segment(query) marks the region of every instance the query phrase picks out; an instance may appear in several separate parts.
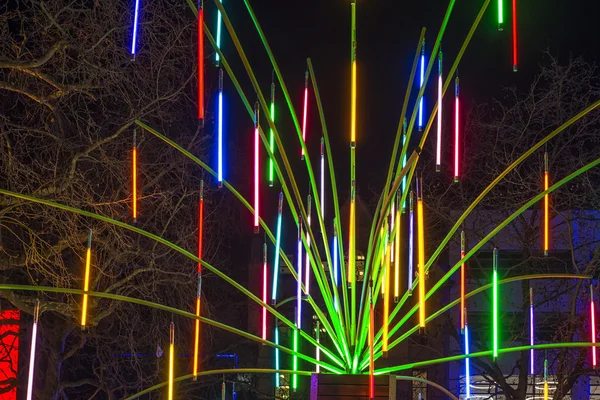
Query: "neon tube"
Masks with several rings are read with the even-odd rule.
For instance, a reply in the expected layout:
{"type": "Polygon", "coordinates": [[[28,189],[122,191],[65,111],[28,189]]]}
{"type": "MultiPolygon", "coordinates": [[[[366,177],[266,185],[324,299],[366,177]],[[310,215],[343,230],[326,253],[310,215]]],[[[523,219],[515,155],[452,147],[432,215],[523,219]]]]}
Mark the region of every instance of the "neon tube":
{"type": "MultiPolygon", "coordinates": [[[[305,72],[304,100],[303,115],[302,138],[304,144],[306,144],[306,140],[307,118],[308,96],[308,71],[305,72]]],[[[303,161],[304,157],[304,149],[302,146],[301,151],[301,158],[303,161]]]]}
{"type": "Polygon", "coordinates": [[[547,357],[546,357],[544,361],[544,390],[543,397],[544,395],[544,400],[548,400],[549,396],[548,378],[547,377],[548,364],[547,357]]]}
{"type": "Polygon", "coordinates": [[[440,172],[441,168],[441,151],[442,129],[442,101],[443,89],[442,66],[442,60],[443,56],[440,50],[438,60],[438,99],[437,122],[437,132],[436,155],[436,172],[440,172]]]}
{"type": "Polygon", "coordinates": [[[267,264],[267,246],[266,241],[263,246],[263,283],[262,298],[263,302],[262,313],[262,339],[265,340],[267,339],[267,310],[265,305],[267,304],[267,287],[268,283],[267,278],[268,269],[267,264]]]}
{"type": "MultiPolygon", "coordinates": [[[[293,349],[295,353],[299,352],[298,351],[298,332],[299,328],[297,327],[295,328],[293,332],[293,349]]],[[[297,374],[293,374],[292,377],[292,390],[295,392],[297,388],[297,374]]],[[[293,356],[293,370],[295,373],[298,369],[298,358],[296,354],[295,354],[293,356]]],[[[298,309],[296,309],[296,318],[298,321],[298,309]]]]}
{"type": "Polygon", "coordinates": [[[139,0],[135,0],[134,18],[133,25],[133,31],[131,48],[131,52],[132,56],[135,61],[136,50],[137,34],[138,27],[139,7],[139,0]]]}
{"type": "Polygon", "coordinates": [[[385,279],[385,288],[383,320],[383,343],[382,348],[383,354],[383,358],[387,358],[388,347],[389,333],[389,326],[388,322],[389,316],[390,286],[390,270],[391,250],[389,240],[387,242],[387,253],[385,257],[385,265],[384,269],[385,279]]]}
{"type": "Polygon", "coordinates": [[[197,28],[198,50],[198,119],[204,120],[204,40],[203,31],[204,21],[203,4],[203,0],[198,0],[198,21],[197,28]]]}
{"type": "Polygon", "coordinates": [[[460,130],[459,126],[460,122],[460,111],[459,88],[459,79],[460,78],[456,77],[455,82],[455,137],[454,172],[454,182],[458,182],[460,174],[459,167],[459,158],[460,146],[459,144],[460,130]]]}
{"type": "MultiPolygon", "coordinates": [[[[534,317],[533,294],[533,288],[530,287],[530,345],[533,346],[534,344],[534,317]]],[[[533,347],[530,351],[530,374],[534,376],[534,350],[533,347]]]]}
{"type": "Polygon", "coordinates": [[[353,239],[355,219],[355,209],[354,211],[355,205],[353,200],[351,197],[350,208],[350,212],[349,235],[349,255],[348,262],[349,266],[347,279],[348,285],[352,285],[354,281],[355,273],[355,257],[353,251],[354,247],[353,246],[353,239]]]}
{"type": "MultiPolygon", "coordinates": [[[[424,84],[425,62],[425,40],[423,40],[422,45],[421,51],[420,72],[419,88],[421,89],[424,84]]],[[[423,131],[423,124],[424,116],[423,118],[424,110],[424,96],[422,96],[419,103],[418,129],[419,131],[423,131]]]]}
{"type": "Polygon", "coordinates": [[[169,359],[169,363],[168,384],[168,400],[173,400],[174,373],[174,324],[175,323],[171,322],[170,327],[170,336],[169,359]]]}
{"type": "MultiPolygon", "coordinates": [[[[279,345],[279,337],[278,320],[276,317],[275,322],[274,338],[276,346],[277,345],[279,345]]],[[[279,370],[280,369],[280,365],[279,348],[275,347],[275,370],[279,370]]],[[[277,390],[280,386],[280,375],[277,371],[275,374],[275,387],[277,390]]]]}
{"type": "MultiPolygon", "coordinates": [[[[221,38],[222,16],[220,10],[217,10],[217,24],[216,41],[216,45],[217,49],[221,49],[221,38]]],[[[215,62],[217,66],[219,66],[220,60],[220,56],[218,51],[216,51],[215,54],[215,62]]],[[[220,3],[222,3],[222,0],[220,0],[220,3]]]]}
{"type": "Polygon", "coordinates": [[[395,250],[395,261],[394,266],[395,270],[394,277],[394,302],[398,303],[400,296],[400,265],[401,261],[400,256],[400,239],[401,231],[400,208],[399,202],[400,200],[400,191],[397,195],[396,219],[395,250]]]}
{"type": "Polygon", "coordinates": [[[498,29],[499,31],[503,31],[504,18],[503,17],[503,0],[498,0],[498,29]]]}
{"type": "Polygon", "coordinates": [[[420,329],[425,328],[425,261],[424,222],[422,192],[423,191],[422,184],[422,178],[418,178],[417,201],[417,218],[418,252],[419,287],[419,325],[420,329]]]}
{"type": "Polygon", "coordinates": [[[132,162],[132,192],[133,220],[134,224],[137,220],[137,146],[136,129],[134,126],[133,135],[132,162]]]}
{"type": "Polygon", "coordinates": [[[27,395],[26,400],[32,400],[33,386],[34,373],[35,365],[35,359],[37,336],[37,327],[39,318],[40,304],[39,299],[36,299],[34,311],[34,318],[32,330],[32,334],[30,348],[29,372],[28,377],[27,391],[27,395]]]}
{"type": "MultiPolygon", "coordinates": [[[[203,224],[204,204],[203,200],[204,190],[204,181],[201,179],[199,206],[198,233],[198,258],[202,260],[203,240],[203,224]]],[[[193,379],[196,380],[197,378],[199,362],[199,352],[200,330],[200,320],[196,318],[195,323],[194,357],[193,366],[193,379]]],[[[201,299],[202,277],[202,263],[197,263],[197,278],[198,280],[197,285],[196,308],[196,315],[198,318],[201,314],[201,299]]]]}
{"type": "MultiPolygon", "coordinates": [[[[544,197],[544,256],[548,256],[549,246],[549,196],[547,193],[544,197]]],[[[544,154],[544,166],[545,170],[544,179],[544,190],[548,190],[549,183],[548,162],[548,154],[546,151],[544,154]]]]}
{"type": "Polygon", "coordinates": [[[305,272],[304,270],[305,276],[304,280],[305,290],[305,294],[308,296],[310,293],[310,253],[309,255],[311,245],[309,232],[311,224],[311,209],[312,199],[309,193],[307,200],[307,215],[306,234],[306,238],[307,248],[305,262],[305,272]]]}
{"type": "MultiPolygon", "coordinates": [[[[90,270],[91,264],[91,247],[92,235],[92,231],[90,228],[88,238],[86,254],[85,270],[84,289],[85,292],[89,291],[90,270]]],[[[81,327],[84,330],[86,326],[87,315],[88,297],[87,293],[84,293],[83,298],[82,310],[81,327]]]]}
{"type": "MultiPolygon", "coordinates": [[[[471,390],[470,385],[471,381],[470,364],[470,360],[467,356],[465,359],[465,387],[466,397],[468,400],[471,396],[471,390]]],[[[465,346],[465,355],[469,355],[469,332],[467,323],[465,322],[464,330],[465,346]]],[[[464,310],[465,315],[467,310],[464,310]]]]}
{"type": "Polygon", "coordinates": [[[260,228],[259,221],[259,158],[259,116],[258,101],[255,104],[254,139],[254,230],[255,234],[259,232],[260,228]]]}
{"type": "Polygon", "coordinates": [[[279,195],[278,206],[278,212],[276,234],[276,242],[273,267],[273,278],[272,291],[271,304],[274,305],[277,299],[278,279],[280,258],[281,236],[282,206],[283,208],[283,194],[281,191],[279,195]]]}
{"type": "Polygon", "coordinates": [[[321,216],[323,220],[325,218],[324,211],[324,206],[325,202],[324,195],[325,170],[325,160],[324,153],[325,155],[324,137],[321,137],[321,146],[320,153],[321,159],[320,157],[321,166],[320,173],[321,171],[320,182],[320,198],[319,198],[321,209],[321,216]]]}
{"type": "Polygon", "coordinates": [[[297,266],[297,281],[296,304],[296,328],[301,329],[302,302],[302,271],[303,265],[302,236],[302,223],[303,222],[299,221],[298,229],[297,248],[297,258],[296,262],[297,266]]]}
{"type": "MultiPolygon", "coordinates": [[[[393,201],[391,205],[390,220],[390,226],[389,235],[390,235],[394,232],[395,220],[395,207],[396,201],[393,201]]],[[[395,245],[395,241],[391,242],[391,262],[394,262],[395,245]]]]}
{"type": "MultiPolygon", "coordinates": [[[[274,124],[275,120],[275,88],[274,77],[272,77],[271,92],[270,114],[271,120],[274,124]]],[[[270,157],[269,162],[269,186],[273,188],[274,182],[274,164],[273,157],[270,157]]],[[[272,128],[270,128],[269,138],[269,142],[270,150],[273,155],[275,150],[274,141],[274,133],[272,128]]]]}
{"type": "MultiPolygon", "coordinates": [[[[465,277],[465,267],[464,262],[461,266],[461,281],[460,285],[461,311],[460,322],[461,320],[461,330],[465,330],[466,319],[465,312],[466,308],[465,299],[465,284],[466,286],[465,277]]],[[[461,260],[465,258],[466,242],[464,229],[461,233],[461,260]]]]}
{"type": "MultiPolygon", "coordinates": [[[[337,288],[339,284],[338,278],[339,279],[338,255],[338,240],[337,233],[335,227],[335,220],[334,218],[333,242],[332,247],[333,247],[332,251],[333,255],[333,269],[334,283],[337,288]]],[[[335,306],[335,310],[338,311],[338,306],[339,300],[336,295],[334,300],[335,306]]],[[[335,296],[335,290],[334,293],[335,296]]]]}
{"type": "Polygon", "coordinates": [[[408,257],[408,290],[410,294],[412,294],[413,286],[413,274],[414,252],[414,197],[414,193],[411,191],[409,195],[409,234],[408,257]]]}
{"type": "Polygon", "coordinates": [[[223,118],[223,70],[219,68],[219,83],[218,106],[218,187],[221,188],[223,183],[223,118]]]}
{"type": "Polygon", "coordinates": [[[223,376],[223,379],[221,389],[221,400],[225,400],[226,398],[226,384],[223,376]]]}
{"type": "Polygon", "coordinates": [[[596,337],[595,314],[595,307],[594,298],[593,287],[594,286],[590,285],[590,290],[591,298],[590,302],[591,324],[591,337],[593,345],[592,348],[592,365],[595,369],[597,366],[597,352],[595,344],[596,342],[596,337]]]}
{"type": "MultiPolygon", "coordinates": [[[[315,334],[317,343],[320,344],[320,322],[318,319],[316,322],[316,330],[315,334]]],[[[316,360],[320,362],[320,349],[317,345],[316,348],[316,360]]],[[[320,373],[320,365],[316,363],[316,373],[320,373]]]]}
{"type": "MultiPolygon", "coordinates": [[[[406,118],[404,118],[403,127],[403,140],[402,145],[404,146],[406,141],[407,127],[407,122],[406,118]]],[[[405,175],[402,180],[402,192],[400,193],[405,193],[407,185],[407,176],[405,175]]],[[[402,168],[405,168],[407,161],[407,157],[406,153],[405,153],[402,160],[402,168]]],[[[402,213],[403,215],[406,211],[406,198],[402,204],[402,213]]]]}
{"type": "Polygon", "coordinates": [[[370,297],[370,301],[369,338],[369,398],[372,400],[374,399],[374,350],[374,312],[372,286],[372,282],[370,283],[371,287],[370,290],[371,292],[370,297]]]}
{"type": "Polygon", "coordinates": [[[498,309],[498,249],[494,247],[493,254],[493,358],[495,361],[498,357],[498,331],[499,327],[498,314],[499,310],[498,309]]]}
{"type": "Polygon", "coordinates": [[[518,58],[517,35],[517,0],[512,0],[512,9],[513,13],[512,17],[513,49],[513,72],[517,72],[518,68],[518,58]]]}

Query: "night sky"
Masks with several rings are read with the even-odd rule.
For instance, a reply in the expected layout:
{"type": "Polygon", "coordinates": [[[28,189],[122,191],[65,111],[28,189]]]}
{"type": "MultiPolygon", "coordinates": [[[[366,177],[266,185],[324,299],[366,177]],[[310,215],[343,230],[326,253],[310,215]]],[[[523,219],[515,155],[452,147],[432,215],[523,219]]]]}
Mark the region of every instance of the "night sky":
{"type": "MultiPolygon", "coordinates": [[[[358,69],[359,88],[357,146],[357,177],[359,192],[365,199],[371,197],[371,190],[376,192],[381,190],[400,113],[410,69],[421,27],[426,26],[426,50],[430,51],[448,4],[446,0],[411,1],[359,0],[357,9],[358,69]]],[[[463,103],[466,107],[502,96],[502,87],[516,85],[524,91],[544,60],[546,50],[565,61],[570,56],[584,56],[590,63],[600,58],[600,39],[596,9],[592,0],[538,0],[518,1],[519,72],[512,73],[511,3],[505,0],[505,28],[503,32],[497,31],[497,0],[492,1],[459,67],[463,103]]],[[[282,71],[300,118],[306,57],[311,57],[324,105],[333,150],[341,197],[346,196],[349,185],[348,166],[350,70],[350,0],[304,1],[259,0],[251,2],[282,71]]],[[[271,78],[271,66],[242,1],[223,0],[267,97],[271,78]]],[[[444,53],[444,70],[448,70],[484,1],[457,1],[442,46],[444,53]]],[[[283,96],[277,87],[278,125],[298,176],[305,176],[304,166],[294,152],[294,148],[299,149],[289,116],[283,115],[283,96]]],[[[237,104],[230,86],[232,111],[243,113],[244,118],[237,118],[230,124],[232,140],[241,140],[240,148],[246,148],[245,142],[251,139],[251,122],[237,104]]],[[[317,163],[321,130],[315,103],[311,97],[309,118],[308,143],[313,163],[317,163]]],[[[227,34],[223,38],[223,50],[232,62],[251,99],[253,91],[227,34]]],[[[243,165],[232,165],[235,180],[242,179],[243,165]]],[[[431,100],[435,93],[435,85],[430,85],[427,95],[431,100]]],[[[205,1],[208,15],[214,7],[205,1]]],[[[451,102],[452,87],[445,98],[451,102]]],[[[414,100],[408,105],[411,111],[414,100]]]]}

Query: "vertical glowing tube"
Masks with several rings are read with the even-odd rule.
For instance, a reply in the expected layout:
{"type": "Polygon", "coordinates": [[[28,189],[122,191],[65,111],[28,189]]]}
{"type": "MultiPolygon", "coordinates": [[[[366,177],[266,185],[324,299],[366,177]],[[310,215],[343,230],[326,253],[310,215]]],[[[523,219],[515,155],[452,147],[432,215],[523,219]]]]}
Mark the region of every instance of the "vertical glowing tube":
{"type": "Polygon", "coordinates": [[[136,50],[137,34],[138,28],[139,6],[139,0],[135,0],[134,18],[133,25],[133,31],[131,49],[131,53],[133,57],[134,61],[135,60],[136,50]]]}
{"type": "Polygon", "coordinates": [[[302,301],[302,274],[303,262],[302,255],[303,257],[302,244],[302,223],[300,219],[298,227],[297,250],[297,257],[296,261],[297,265],[297,276],[296,311],[296,328],[301,330],[302,301]]]}
{"type": "Polygon", "coordinates": [[[409,234],[408,257],[408,290],[410,294],[412,294],[413,286],[413,274],[414,252],[414,193],[411,191],[409,194],[409,234]]]}
{"type": "MultiPolygon", "coordinates": [[[[198,229],[198,258],[202,260],[203,244],[203,226],[204,204],[203,198],[204,194],[204,181],[201,179],[199,206],[198,229]]],[[[200,324],[199,318],[195,319],[195,339],[194,343],[193,380],[197,379],[199,359],[200,324]]],[[[197,285],[196,308],[196,316],[200,317],[201,313],[201,299],[202,277],[202,264],[198,261],[197,268],[197,285]]]]}
{"type": "Polygon", "coordinates": [[[544,381],[543,398],[544,400],[548,400],[549,398],[549,388],[547,375],[548,365],[547,356],[544,361],[544,381]]]}
{"type": "Polygon", "coordinates": [[[459,88],[459,79],[460,78],[456,77],[455,82],[455,141],[454,164],[454,182],[458,182],[460,174],[459,165],[459,161],[460,147],[459,143],[460,131],[460,111],[459,88]]]}
{"type": "Polygon", "coordinates": [[[517,35],[517,0],[512,0],[512,9],[513,13],[512,18],[512,22],[513,44],[513,71],[517,73],[518,67],[518,58],[517,35]]]}
{"type": "MultiPolygon", "coordinates": [[[[293,349],[295,353],[294,352],[293,359],[293,370],[295,373],[298,369],[298,359],[297,355],[298,349],[298,330],[300,329],[298,326],[294,329],[293,334],[293,349]]],[[[292,390],[295,392],[297,388],[297,374],[294,373],[292,376],[292,390]]],[[[298,316],[299,314],[298,309],[296,309],[296,318],[298,321],[298,316]]]]}
{"type": "Polygon", "coordinates": [[[198,0],[198,21],[197,25],[198,53],[198,119],[204,120],[204,40],[203,31],[204,21],[203,4],[203,0],[198,0]]]}
{"type": "MultiPolygon", "coordinates": [[[[530,323],[530,346],[534,346],[534,317],[533,294],[533,288],[530,287],[529,295],[530,297],[530,319],[529,317],[530,323]]],[[[530,374],[534,376],[534,350],[532,347],[530,350],[530,374]]]]}
{"type": "Polygon", "coordinates": [[[307,200],[307,213],[306,234],[306,238],[307,248],[305,262],[305,272],[304,270],[305,276],[304,280],[305,290],[305,294],[308,296],[310,293],[310,253],[309,255],[311,245],[309,232],[311,225],[311,209],[312,199],[309,193],[307,200]]]}
{"type": "Polygon", "coordinates": [[[493,314],[493,358],[495,361],[498,357],[498,340],[499,342],[498,333],[499,326],[498,315],[499,312],[498,307],[498,249],[494,247],[493,254],[493,314]]]}
{"type": "MultiPolygon", "coordinates": [[[[316,341],[319,345],[320,343],[320,322],[318,319],[316,322],[316,330],[315,335],[316,341]]],[[[320,349],[317,345],[316,350],[316,360],[320,362],[320,349]]],[[[316,363],[316,373],[320,373],[320,365],[316,363]]]]}
{"type": "Polygon", "coordinates": [[[267,278],[268,271],[267,262],[267,246],[266,241],[263,245],[263,283],[262,298],[263,302],[262,313],[262,339],[265,340],[267,339],[267,311],[266,307],[267,301],[267,287],[268,283],[267,278]]]}
{"type": "MultiPolygon", "coordinates": [[[[274,124],[275,120],[275,89],[274,76],[272,76],[271,91],[270,114],[271,120],[274,124]]],[[[273,157],[270,157],[269,162],[269,186],[273,188],[274,182],[274,162],[273,157]]],[[[274,154],[275,149],[274,142],[274,133],[272,128],[270,128],[269,140],[269,144],[270,148],[272,154],[274,154]]]]}
{"type": "MultiPolygon", "coordinates": [[[[392,203],[391,207],[390,218],[390,226],[389,235],[391,236],[394,231],[395,223],[395,219],[396,215],[395,210],[396,202],[395,199],[392,203]]],[[[395,241],[391,241],[391,262],[394,262],[395,245],[395,241]]]]}
{"type": "Polygon", "coordinates": [[[283,194],[281,191],[279,195],[278,206],[278,212],[276,234],[276,242],[273,267],[273,276],[272,291],[271,304],[275,304],[277,299],[278,280],[279,268],[280,257],[281,237],[281,224],[282,216],[283,198],[283,194]]]}
{"type": "MultiPolygon", "coordinates": [[[[305,73],[304,93],[303,114],[302,138],[304,144],[306,144],[306,137],[307,121],[307,117],[308,109],[307,111],[308,103],[308,79],[309,75],[307,70],[305,73]]],[[[303,161],[304,157],[304,149],[302,146],[301,153],[301,158],[303,161]]]]}
{"type": "MultiPolygon", "coordinates": [[[[548,256],[549,246],[549,196],[547,193],[544,197],[544,256],[548,256]]],[[[548,190],[549,185],[548,160],[548,154],[546,151],[544,154],[544,167],[545,171],[544,178],[544,191],[548,190]]]]}
{"type": "MultiPolygon", "coordinates": [[[[217,26],[216,39],[216,43],[217,49],[221,49],[221,40],[222,20],[222,16],[220,10],[217,10],[217,26]]],[[[218,67],[220,63],[220,56],[218,51],[216,52],[215,53],[215,62],[218,67]]],[[[220,0],[220,3],[222,3],[222,0],[220,0]]]]}
{"type": "MultiPolygon", "coordinates": [[[[466,319],[465,312],[466,308],[465,299],[465,293],[466,279],[465,274],[466,272],[464,262],[461,265],[460,299],[461,299],[460,305],[461,303],[461,330],[465,330],[466,319]]],[[[464,233],[464,229],[461,233],[461,260],[464,259],[466,246],[465,231],[464,233]]]]}
{"type": "Polygon", "coordinates": [[[90,228],[88,239],[86,253],[85,272],[84,287],[84,291],[82,309],[81,328],[85,330],[87,317],[88,296],[87,292],[89,291],[90,269],[91,265],[91,247],[92,235],[92,231],[90,228]]]}
{"type": "Polygon", "coordinates": [[[355,193],[356,189],[355,170],[356,130],[356,114],[357,92],[357,75],[356,52],[357,45],[356,34],[356,0],[352,0],[351,5],[351,104],[351,126],[350,149],[351,191],[350,206],[349,229],[348,268],[348,283],[351,289],[350,300],[350,341],[351,345],[355,345],[356,327],[356,273],[355,269],[356,263],[355,212],[355,193]]]}
{"type": "Polygon", "coordinates": [[[223,379],[221,389],[221,400],[225,400],[226,398],[226,384],[223,375],[223,379]]]}
{"type": "Polygon", "coordinates": [[[389,333],[389,326],[388,322],[389,316],[390,289],[390,273],[391,247],[388,239],[386,246],[387,246],[387,253],[385,257],[385,267],[384,265],[385,281],[384,283],[385,287],[385,291],[383,309],[384,307],[383,318],[383,330],[382,345],[383,357],[387,358],[388,347],[389,333]]]}
{"type": "Polygon", "coordinates": [[[321,137],[320,161],[321,165],[320,166],[320,198],[319,198],[321,209],[321,216],[323,220],[325,218],[324,211],[324,207],[325,201],[324,197],[325,177],[325,152],[324,137],[321,137]]]}
{"type": "MultiPolygon", "coordinates": [[[[404,118],[403,127],[403,141],[402,145],[404,146],[406,141],[407,126],[407,122],[406,118],[404,118]]],[[[405,193],[407,186],[407,176],[405,175],[402,180],[402,189],[401,193],[405,193]]],[[[407,156],[406,151],[402,159],[402,168],[405,168],[407,161],[407,156]]],[[[406,211],[406,198],[405,200],[402,204],[402,213],[403,215],[406,211]]]]}
{"type": "Polygon", "coordinates": [[[219,72],[219,83],[218,106],[218,185],[221,189],[223,182],[223,71],[220,67],[219,72]]]}
{"type": "Polygon", "coordinates": [[[374,337],[374,332],[375,328],[374,319],[373,293],[373,284],[371,280],[370,285],[370,290],[369,329],[369,393],[369,398],[372,400],[374,399],[374,337]]]}
{"type": "MultiPolygon", "coordinates": [[[[333,241],[332,248],[333,267],[334,285],[337,287],[339,284],[339,278],[338,255],[338,240],[337,233],[335,225],[335,220],[334,218],[333,241]]],[[[338,310],[338,306],[339,300],[336,295],[336,297],[334,300],[336,312],[338,310]]]]}
{"type": "Polygon", "coordinates": [[[351,147],[356,141],[356,111],[357,89],[357,76],[356,53],[357,44],[356,33],[356,0],[352,0],[351,5],[351,147]]]}
{"type": "Polygon", "coordinates": [[[30,348],[29,372],[28,376],[27,395],[26,400],[32,400],[33,384],[35,364],[35,359],[37,336],[37,327],[39,318],[40,304],[39,300],[36,299],[34,311],[34,320],[32,330],[32,334],[30,348]]]}
{"type": "Polygon", "coordinates": [[[504,18],[503,13],[503,1],[505,0],[498,0],[498,29],[499,31],[503,31],[504,18]]]}
{"type": "Polygon", "coordinates": [[[596,342],[596,336],[595,313],[595,307],[593,287],[594,286],[590,285],[590,296],[591,294],[590,303],[591,325],[591,340],[593,344],[592,349],[592,365],[595,369],[597,366],[597,353],[595,344],[596,342]]]}
{"type": "Polygon", "coordinates": [[[400,193],[398,190],[396,204],[396,224],[395,228],[396,232],[395,237],[395,252],[394,256],[395,258],[394,267],[395,271],[394,276],[394,299],[395,303],[398,303],[400,296],[400,265],[401,261],[400,256],[400,239],[401,231],[400,208],[400,193]]]}
{"type": "Polygon", "coordinates": [[[258,102],[255,103],[254,128],[254,232],[258,233],[260,229],[259,222],[259,113],[258,102]]]}
{"type": "Polygon", "coordinates": [[[442,66],[442,60],[443,56],[440,50],[438,58],[438,99],[437,122],[437,132],[436,155],[436,172],[440,172],[441,168],[441,152],[442,130],[442,101],[443,89],[442,66]]]}
{"type": "MultiPolygon", "coordinates": [[[[471,390],[470,385],[471,381],[470,364],[470,359],[467,357],[465,360],[465,385],[466,399],[469,399],[471,396],[471,390]]],[[[466,310],[464,310],[465,318],[464,334],[465,342],[465,355],[470,355],[469,344],[469,334],[468,325],[466,322],[466,310]]]]}
{"type": "MultiPolygon", "coordinates": [[[[274,339],[277,346],[279,345],[279,331],[278,327],[279,325],[278,320],[276,317],[275,322],[274,339]]],[[[275,371],[279,371],[280,367],[279,347],[278,349],[276,346],[275,351],[275,371]]],[[[277,390],[280,386],[280,376],[279,372],[276,372],[275,375],[275,387],[277,390]]]]}
{"type": "Polygon", "coordinates": [[[170,335],[169,358],[169,362],[168,383],[168,400],[173,400],[174,373],[174,324],[175,323],[171,322],[170,327],[170,335]]]}
{"type": "Polygon", "coordinates": [[[419,284],[419,325],[421,329],[425,329],[425,279],[426,281],[425,272],[425,252],[424,245],[425,247],[424,232],[424,219],[422,177],[418,179],[417,194],[417,218],[418,252],[418,262],[419,284]]]}
{"type": "Polygon", "coordinates": [[[133,135],[132,160],[132,197],[133,219],[133,223],[137,222],[137,140],[136,129],[134,126],[133,135]]]}
{"type": "MultiPolygon", "coordinates": [[[[419,88],[421,89],[424,85],[425,63],[425,40],[423,40],[422,45],[421,51],[420,70],[419,88]]],[[[423,130],[424,112],[424,97],[422,96],[419,102],[418,128],[419,132],[423,130]]]]}

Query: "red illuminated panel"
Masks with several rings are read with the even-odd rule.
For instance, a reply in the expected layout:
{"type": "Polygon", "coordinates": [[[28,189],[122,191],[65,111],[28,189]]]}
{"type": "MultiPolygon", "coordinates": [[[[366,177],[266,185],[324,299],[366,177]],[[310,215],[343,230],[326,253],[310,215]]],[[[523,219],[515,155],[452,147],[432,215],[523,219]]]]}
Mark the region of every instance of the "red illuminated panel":
{"type": "Polygon", "coordinates": [[[0,313],[0,400],[16,400],[16,383],[18,363],[19,347],[19,330],[20,310],[2,310],[0,313]]]}

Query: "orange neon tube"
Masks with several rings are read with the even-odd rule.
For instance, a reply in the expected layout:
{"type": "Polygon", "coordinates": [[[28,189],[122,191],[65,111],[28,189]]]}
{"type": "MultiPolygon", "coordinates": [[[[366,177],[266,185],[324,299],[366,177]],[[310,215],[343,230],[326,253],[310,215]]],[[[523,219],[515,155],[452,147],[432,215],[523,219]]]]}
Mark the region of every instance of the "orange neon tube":
{"type": "Polygon", "coordinates": [[[89,233],[87,246],[85,267],[84,290],[85,292],[83,296],[81,326],[83,330],[86,326],[87,318],[88,294],[87,293],[89,290],[90,271],[91,265],[91,249],[92,231],[90,228],[89,233]]]}

